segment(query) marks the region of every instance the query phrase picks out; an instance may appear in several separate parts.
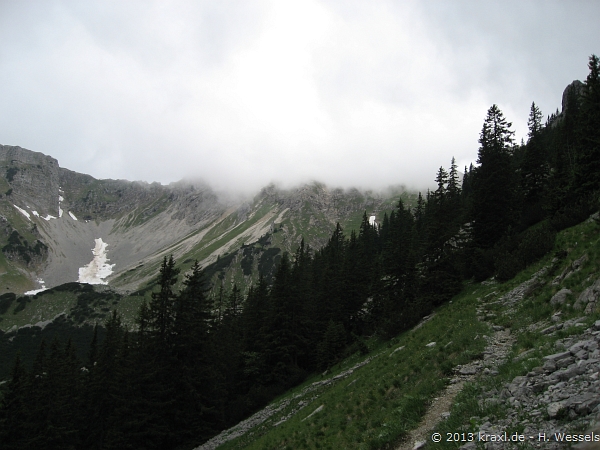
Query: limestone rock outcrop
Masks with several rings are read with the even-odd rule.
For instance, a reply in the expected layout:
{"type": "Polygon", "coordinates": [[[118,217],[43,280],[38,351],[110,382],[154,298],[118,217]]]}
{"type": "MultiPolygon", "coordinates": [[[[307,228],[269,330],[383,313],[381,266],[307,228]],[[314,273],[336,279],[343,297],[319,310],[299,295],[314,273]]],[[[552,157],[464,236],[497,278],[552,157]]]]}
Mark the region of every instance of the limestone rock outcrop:
{"type": "Polygon", "coordinates": [[[563,92],[562,99],[562,113],[565,113],[569,107],[569,99],[571,95],[575,96],[576,98],[581,96],[584,88],[584,84],[579,80],[575,80],[565,88],[563,92]]]}
{"type": "Polygon", "coordinates": [[[4,195],[10,190],[9,196],[12,203],[20,203],[28,206],[42,215],[50,214],[58,217],[59,195],[59,165],[56,159],[38,152],[33,152],[17,146],[0,145],[0,173],[8,182],[9,190],[0,193],[4,195]]]}

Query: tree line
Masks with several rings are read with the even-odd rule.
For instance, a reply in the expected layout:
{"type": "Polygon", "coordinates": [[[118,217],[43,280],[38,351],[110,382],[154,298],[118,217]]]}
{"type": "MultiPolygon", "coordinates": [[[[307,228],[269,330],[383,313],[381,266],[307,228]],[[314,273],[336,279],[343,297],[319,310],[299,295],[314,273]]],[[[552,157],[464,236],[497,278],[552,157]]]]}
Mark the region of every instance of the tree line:
{"type": "Polygon", "coordinates": [[[489,108],[480,134],[477,164],[465,169],[462,180],[453,158],[447,171],[441,166],[436,175],[437,188],[420,196],[412,209],[401,202],[377,224],[370,224],[366,212],[358,230],[346,235],[339,223],[324,248],[312,249],[302,240],[293,254],[284,254],[269,285],[261,275],[244,297],[237,285],[210,298],[208,283],[198,262],[185,276],[181,290],[174,290],[181,274],[172,257],[164,259],[157,277],[157,289],[139,311],[136,330],[126,330],[115,311],[105,324],[106,334],[103,342],[93,339],[86,361],[77,360],[72,343],[43,343],[32,368],[24,367],[18,357],[0,403],[0,441],[5,449],[20,448],[191,448],[240,420],[312,373],[325,370],[355,352],[369,352],[365,340],[373,336],[388,338],[414,326],[425,315],[460,291],[464,281],[494,277],[505,281],[552,249],[557,231],[580,222],[598,209],[600,186],[600,63],[594,54],[589,61],[590,72],[580,91],[570,89],[564,113],[548,115],[546,122],[536,104],[531,104],[528,140],[516,145],[511,125],[496,104],[489,108]]]}

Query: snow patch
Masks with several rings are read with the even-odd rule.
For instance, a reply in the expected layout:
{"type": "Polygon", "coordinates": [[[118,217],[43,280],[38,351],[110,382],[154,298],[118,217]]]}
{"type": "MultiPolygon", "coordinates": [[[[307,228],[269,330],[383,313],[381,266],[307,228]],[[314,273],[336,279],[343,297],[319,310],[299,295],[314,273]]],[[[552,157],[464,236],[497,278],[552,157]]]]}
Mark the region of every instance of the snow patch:
{"type": "MultiPolygon", "coordinates": [[[[59,201],[58,206],[59,218],[61,218],[63,214],[63,211],[61,207],[61,202],[65,200],[64,199],[60,194],[59,196],[59,201]]],[[[59,188],[59,193],[62,192],[62,189],[59,188]]]]}
{"type": "Polygon", "coordinates": [[[102,238],[99,238],[95,240],[95,247],[92,251],[94,258],[89,264],[79,269],[79,278],[77,282],[91,284],[109,284],[104,279],[113,273],[112,267],[113,268],[115,264],[106,264],[109,260],[107,257],[107,248],[108,244],[103,242],[102,238]]]}
{"type": "Polygon", "coordinates": [[[33,326],[41,328],[42,330],[48,325],[61,316],[66,315],[63,311],[62,313],[57,314],[56,316],[51,319],[49,319],[44,321],[40,321],[34,324],[33,325],[33,326]]]}
{"type": "Polygon", "coordinates": [[[75,215],[71,212],[69,211],[68,213],[72,219],[76,221],[78,220],[75,215]]]}
{"type": "Polygon", "coordinates": [[[45,220],[48,221],[52,219],[57,219],[56,217],[48,214],[46,217],[41,217],[45,220]]]}
{"type": "Polygon", "coordinates": [[[31,212],[33,213],[33,215],[37,217],[40,217],[38,212],[35,210],[31,212]]]}
{"type": "Polygon", "coordinates": [[[27,219],[31,221],[30,214],[28,212],[21,208],[13,204],[13,206],[23,214],[27,219]]]}
{"type": "Polygon", "coordinates": [[[45,286],[45,281],[40,278],[38,278],[37,281],[41,286],[41,288],[40,289],[32,290],[25,292],[24,295],[31,296],[36,295],[36,294],[46,290],[48,289],[45,286]]]}

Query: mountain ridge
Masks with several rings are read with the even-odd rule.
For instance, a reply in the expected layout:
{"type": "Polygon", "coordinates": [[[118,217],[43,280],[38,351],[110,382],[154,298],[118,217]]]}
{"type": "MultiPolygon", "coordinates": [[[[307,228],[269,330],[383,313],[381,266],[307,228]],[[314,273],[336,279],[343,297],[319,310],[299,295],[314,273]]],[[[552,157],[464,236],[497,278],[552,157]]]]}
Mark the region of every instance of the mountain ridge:
{"type": "Polygon", "coordinates": [[[351,229],[357,229],[362,214],[390,210],[401,196],[410,197],[403,187],[383,193],[353,189],[330,188],[318,181],[283,190],[271,182],[251,198],[235,197],[217,193],[203,182],[183,180],[168,185],[124,180],[102,180],[61,167],[54,157],[15,146],[0,145],[0,212],[6,225],[0,243],[5,247],[11,235],[15,230],[23,242],[39,242],[47,247],[47,254],[33,261],[31,255],[20,258],[4,255],[5,274],[12,273],[14,281],[6,283],[5,291],[19,293],[43,286],[47,288],[78,280],[78,270],[90,262],[95,240],[100,239],[107,244],[107,255],[114,272],[103,281],[124,292],[135,291],[151,280],[163,257],[172,254],[178,259],[187,260],[197,259],[205,266],[214,263],[222,256],[256,242],[264,235],[283,231],[274,242],[282,252],[293,251],[303,236],[314,249],[323,246],[337,221],[351,229]],[[24,265],[23,258],[31,260],[24,265]]]}

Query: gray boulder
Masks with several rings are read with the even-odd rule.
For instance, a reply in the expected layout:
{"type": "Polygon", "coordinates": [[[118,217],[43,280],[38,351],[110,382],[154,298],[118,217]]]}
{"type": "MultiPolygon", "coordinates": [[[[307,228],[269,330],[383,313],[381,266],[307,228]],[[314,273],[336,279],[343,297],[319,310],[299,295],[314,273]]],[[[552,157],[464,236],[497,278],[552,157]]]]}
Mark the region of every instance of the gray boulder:
{"type": "Polygon", "coordinates": [[[575,310],[581,310],[585,309],[585,313],[591,313],[596,308],[598,300],[600,296],[600,279],[598,279],[590,286],[583,291],[579,296],[577,300],[573,306],[575,310]]]}
{"type": "Polygon", "coordinates": [[[570,265],[566,266],[562,273],[552,281],[552,285],[559,285],[563,281],[574,273],[578,271],[582,268],[583,264],[587,262],[589,258],[587,254],[585,254],[579,258],[571,263],[570,265]]]}
{"type": "Polygon", "coordinates": [[[572,290],[564,288],[560,290],[551,298],[550,303],[553,305],[559,305],[564,304],[565,300],[566,300],[567,296],[572,294],[572,290]]]}
{"type": "Polygon", "coordinates": [[[547,408],[547,412],[549,417],[552,418],[556,418],[565,408],[565,404],[562,402],[554,402],[550,404],[549,404],[547,408]]]}

